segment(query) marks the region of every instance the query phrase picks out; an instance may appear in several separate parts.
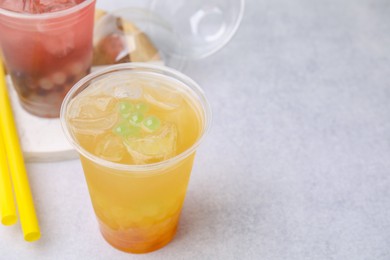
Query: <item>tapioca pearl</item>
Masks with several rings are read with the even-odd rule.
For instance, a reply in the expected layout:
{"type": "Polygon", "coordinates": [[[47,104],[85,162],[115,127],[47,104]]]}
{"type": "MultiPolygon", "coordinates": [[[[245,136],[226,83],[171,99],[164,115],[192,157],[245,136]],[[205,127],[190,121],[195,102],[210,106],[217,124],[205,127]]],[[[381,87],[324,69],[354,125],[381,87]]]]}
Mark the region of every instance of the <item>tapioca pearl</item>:
{"type": "Polygon", "coordinates": [[[44,97],[46,97],[48,95],[49,91],[41,88],[38,88],[36,92],[37,96],[44,97]]]}
{"type": "Polygon", "coordinates": [[[64,89],[64,85],[56,85],[54,89],[55,92],[59,94],[61,94],[62,93],[64,89]]]}
{"type": "Polygon", "coordinates": [[[59,85],[63,85],[66,81],[67,77],[65,73],[63,72],[56,72],[52,74],[51,79],[55,84],[59,85]]]}
{"type": "Polygon", "coordinates": [[[75,76],[71,74],[69,74],[66,79],[66,82],[64,83],[69,84],[73,85],[75,82],[77,78],[75,76]]]}
{"type": "Polygon", "coordinates": [[[40,88],[44,90],[51,90],[54,86],[55,84],[50,79],[46,78],[41,78],[43,79],[40,79],[38,83],[39,83],[40,88]]]}
{"type": "Polygon", "coordinates": [[[69,72],[73,75],[77,76],[85,72],[83,72],[85,68],[84,64],[81,62],[76,62],[72,63],[69,67],[69,72]]]}

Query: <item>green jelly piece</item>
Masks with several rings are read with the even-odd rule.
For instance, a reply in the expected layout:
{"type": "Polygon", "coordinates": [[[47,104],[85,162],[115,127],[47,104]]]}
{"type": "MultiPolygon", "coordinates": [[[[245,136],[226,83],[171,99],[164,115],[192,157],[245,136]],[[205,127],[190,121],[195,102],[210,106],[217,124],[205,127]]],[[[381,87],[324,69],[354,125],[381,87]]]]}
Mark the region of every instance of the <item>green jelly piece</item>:
{"type": "Polygon", "coordinates": [[[137,126],[130,126],[130,132],[129,136],[139,136],[141,132],[141,127],[137,126]]]}
{"type": "Polygon", "coordinates": [[[130,136],[137,136],[140,132],[140,127],[134,126],[126,122],[121,122],[112,129],[114,130],[112,130],[114,134],[125,137],[130,136]]]}
{"type": "Polygon", "coordinates": [[[129,134],[129,124],[123,122],[118,124],[112,129],[112,130],[114,134],[122,136],[125,136],[129,134]]]}
{"type": "Polygon", "coordinates": [[[143,125],[150,131],[155,131],[159,129],[161,125],[161,123],[159,119],[155,116],[149,116],[143,121],[143,125]]]}
{"type": "Polygon", "coordinates": [[[142,113],[137,112],[133,114],[130,117],[130,123],[135,124],[139,124],[143,121],[144,117],[142,113]]]}
{"type": "Polygon", "coordinates": [[[138,112],[143,113],[144,113],[148,111],[148,105],[144,103],[139,103],[135,105],[135,108],[138,112]]]}
{"type": "Polygon", "coordinates": [[[127,101],[122,101],[118,103],[119,111],[122,118],[128,118],[133,110],[134,110],[134,105],[131,103],[127,101]]]}

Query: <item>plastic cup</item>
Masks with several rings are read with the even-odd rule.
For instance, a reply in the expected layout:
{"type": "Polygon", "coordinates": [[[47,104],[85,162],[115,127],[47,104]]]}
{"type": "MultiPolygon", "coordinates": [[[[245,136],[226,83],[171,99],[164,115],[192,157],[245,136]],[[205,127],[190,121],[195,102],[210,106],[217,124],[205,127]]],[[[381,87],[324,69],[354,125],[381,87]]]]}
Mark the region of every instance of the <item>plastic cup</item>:
{"type": "MultiPolygon", "coordinates": [[[[118,26],[117,23],[111,24],[112,16],[119,17],[123,20],[133,23],[139,29],[146,34],[153,44],[158,50],[161,58],[165,65],[181,71],[184,71],[188,62],[195,60],[199,60],[212,55],[222,49],[232,38],[236,33],[241,23],[243,17],[245,6],[245,0],[198,0],[194,1],[180,0],[167,0],[163,1],[153,0],[132,1],[118,6],[117,9],[110,12],[110,17],[106,17],[96,24],[96,43],[103,36],[112,33],[111,27],[118,26]]],[[[120,54],[129,52],[130,60],[132,56],[131,52],[138,48],[137,41],[133,40],[126,50],[124,48],[120,54]]],[[[124,32],[127,39],[135,39],[136,35],[131,31],[124,32]]]]}
{"type": "Polygon", "coordinates": [[[85,0],[84,2],[65,10],[47,13],[35,14],[19,13],[0,8],[0,45],[5,63],[23,108],[31,114],[41,117],[58,117],[62,101],[66,94],[73,85],[90,71],[92,59],[92,44],[95,0],[85,0]]]}
{"type": "MultiPolygon", "coordinates": [[[[184,200],[197,147],[208,131],[211,121],[211,113],[209,105],[201,89],[194,81],[177,71],[166,67],[141,63],[129,63],[111,66],[88,75],[76,84],[69,92],[65,98],[61,110],[61,117],[62,126],[66,136],[79,153],[94,210],[97,217],[101,232],[106,241],[114,247],[125,252],[138,253],[144,253],[156,250],[164,246],[172,240],[176,232],[181,211],[184,200]],[[143,84],[154,84],[158,89],[159,83],[170,84],[178,91],[187,95],[197,116],[197,121],[194,125],[199,125],[200,129],[195,141],[180,153],[173,157],[159,162],[135,165],[121,164],[100,158],[88,151],[74,133],[68,119],[71,115],[71,105],[79,95],[87,95],[91,89],[105,79],[109,79],[104,89],[111,93],[110,87],[119,84],[123,84],[123,75],[129,78],[143,77],[143,84]]],[[[182,138],[186,138],[186,133],[180,133],[182,138]]]]}
{"type": "Polygon", "coordinates": [[[163,1],[155,0],[149,0],[150,5],[149,9],[168,24],[175,38],[175,42],[165,41],[166,44],[162,45],[163,51],[171,56],[192,59],[201,59],[211,55],[222,49],[232,38],[235,34],[241,22],[244,12],[245,4],[245,0],[199,0],[195,1],[179,0],[167,0],[163,1]]]}

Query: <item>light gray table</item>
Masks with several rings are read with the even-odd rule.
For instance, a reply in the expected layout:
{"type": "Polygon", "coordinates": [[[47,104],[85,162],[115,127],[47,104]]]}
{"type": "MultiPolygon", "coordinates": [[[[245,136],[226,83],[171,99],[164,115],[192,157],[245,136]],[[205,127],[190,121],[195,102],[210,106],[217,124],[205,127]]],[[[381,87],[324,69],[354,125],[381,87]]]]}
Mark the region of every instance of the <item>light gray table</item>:
{"type": "MultiPolygon", "coordinates": [[[[247,0],[247,9],[239,32],[226,48],[209,58],[189,64],[185,72],[199,82],[204,89],[212,105],[214,116],[213,128],[198,152],[177,236],[173,242],[159,251],[141,256],[122,253],[109,246],[99,234],[79,161],[75,160],[63,162],[27,165],[41,226],[42,236],[40,242],[24,243],[19,225],[12,227],[0,227],[0,259],[241,259],[284,260],[321,259],[390,260],[390,1],[383,0],[247,0]]],[[[129,1],[99,1],[100,6],[106,9],[129,1]]]]}

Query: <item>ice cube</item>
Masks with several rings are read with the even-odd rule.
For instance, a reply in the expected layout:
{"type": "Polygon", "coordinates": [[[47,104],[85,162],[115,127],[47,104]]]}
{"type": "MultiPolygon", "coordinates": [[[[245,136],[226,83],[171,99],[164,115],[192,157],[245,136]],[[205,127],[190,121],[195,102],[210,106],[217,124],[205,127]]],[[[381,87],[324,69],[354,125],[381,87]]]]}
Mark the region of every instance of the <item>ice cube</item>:
{"type": "Polygon", "coordinates": [[[22,13],[32,13],[30,14],[45,13],[59,11],[67,9],[72,7],[84,1],[85,0],[16,0],[18,1],[12,0],[0,0],[0,7],[9,10],[22,13]]]}
{"type": "Polygon", "coordinates": [[[70,105],[70,116],[73,118],[97,118],[105,116],[114,112],[116,107],[115,99],[112,97],[104,95],[96,95],[92,96],[83,96],[79,97],[73,101],[70,105]]]}
{"type": "Polygon", "coordinates": [[[104,137],[97,144],[95,150],[95,154],[100,157],[106,160],[117,162],[121,161],[126,153],[126,149],[121,138],[117,136],[111,134],[104,137]]]}
{"type": "Polygon", "coordinates": [[[125,85],[127,84],[123,84],[114,88],[114,96],[118,98],[119,99],[123,98],[136,99],[140,98],[142,94],[142,90],[140,87],[129,85],[131,84],[125,85]]]}
{"type": "Polygon", "coordinates": [[[115,101],[112,97],[106,96],[97,96],[93,97],[95,108],[96,106],[96,110],[95,110],[97,113],[111,111],[115,106],[115,101]]]}
{"type": "Polygon", "coordinates": [[[84,119],[78,118],[69,120],[72,126],[74,132],[85,135],[93,135],[95,136],[103,133],[112,127],[113,127],[117,120],[117,114],[112,114],[107,117],[88,119],[84,119]]]}
{"type": "Polygon", "coordinates": [[[73,63],[67,67],[67,71],[74,76],[78,76],[83,73],[84,69],[84,66],[82,62],[75,62],[73,63]]]}
{"type": "Polygon", "coordinates": [[[47,78],[43,78],[38,81],[40,82],[38,82],[40,87],[45,90],[50,90],[54,87],[54,83],[49,79],[47,78]]]}
{"type": "Polygon", "coordinates": [[[49,30],[45,27],[50,27],[50,25],[40,24],[39,23],[38,27],[38,31],[39,30],[50,36],[51,37],[46,37],[44,42],[43,42],[45,50],[49,53],[56,56],[56,57],[61,58],[66,56],[74,50],[75,46],[75,31],[53,30],[49,30]]]}
{"type": "Polygon", "coordinates": [[[133,80],[127,77],[119,77],[121,78],[116,78],[114,82],[115,86],[114,91],[114,96],[119,99],[123,98],[134,99],[138,99],[142,96],[142,92],[143,92],[140,84],[137,80],[133,80]]]}
{"type": "Polygon", "coordinates": [[[116,110],[115,102],[114,98],[107,96],[102,95],[98,96],[89,96],[79,97],[73,101],[70,105],[69,110],[69,121],[73,128],[75,132],[82,134],[91,135],[97,135],[102,133],[109,129],[111,129],[117,121],[118,117],[118,114],[116,110]]]}
{"type": "Polygon", "coordinates": [[[6,0],[0,0],[0,7],[4,9],[16,12],[24,12],[25,7],[26,3],[25,5],[24,1],[6,0]]]}
{"type": "Polygon", "coordinates": [[[72,7],[83,1],[84,0],[42,0],[38,1],[31,1],[34,2],[39,2],[39,12],[42,13],[46,13],[59,11],[67,9],[72,7]]]}
{"type": "Polygon", "coordinates": [[[150,103],[164,110],[173,110],[178,108],[181,107],[184,101],[183,96],[183,94],[177,91],[175,91],[170,88],[165,87],[161,84],[155,83],[155,87],[151,89],[144,93],[144,98],[150,103]]]}
{"type": "Polygon", "coordinates": [[[67,78],[67,75],[63,72],[58,71],[58,72],[53,73],[51,76],[52,81],[56,84],[59,85],[63,85],[65,82],[67,78]]]}
{"type": "Polygon", "coordinates": [[[145,134],[143,137],[128,137],[124,143],[126,147],[128,152],[132,158],[135,164],[142,164],[153,163],[168,159],[174,156],[176,151],[177,129],[175,125],[170,123],[163,123],[162,127],[157,131],[150,133],[145,134]]]}

